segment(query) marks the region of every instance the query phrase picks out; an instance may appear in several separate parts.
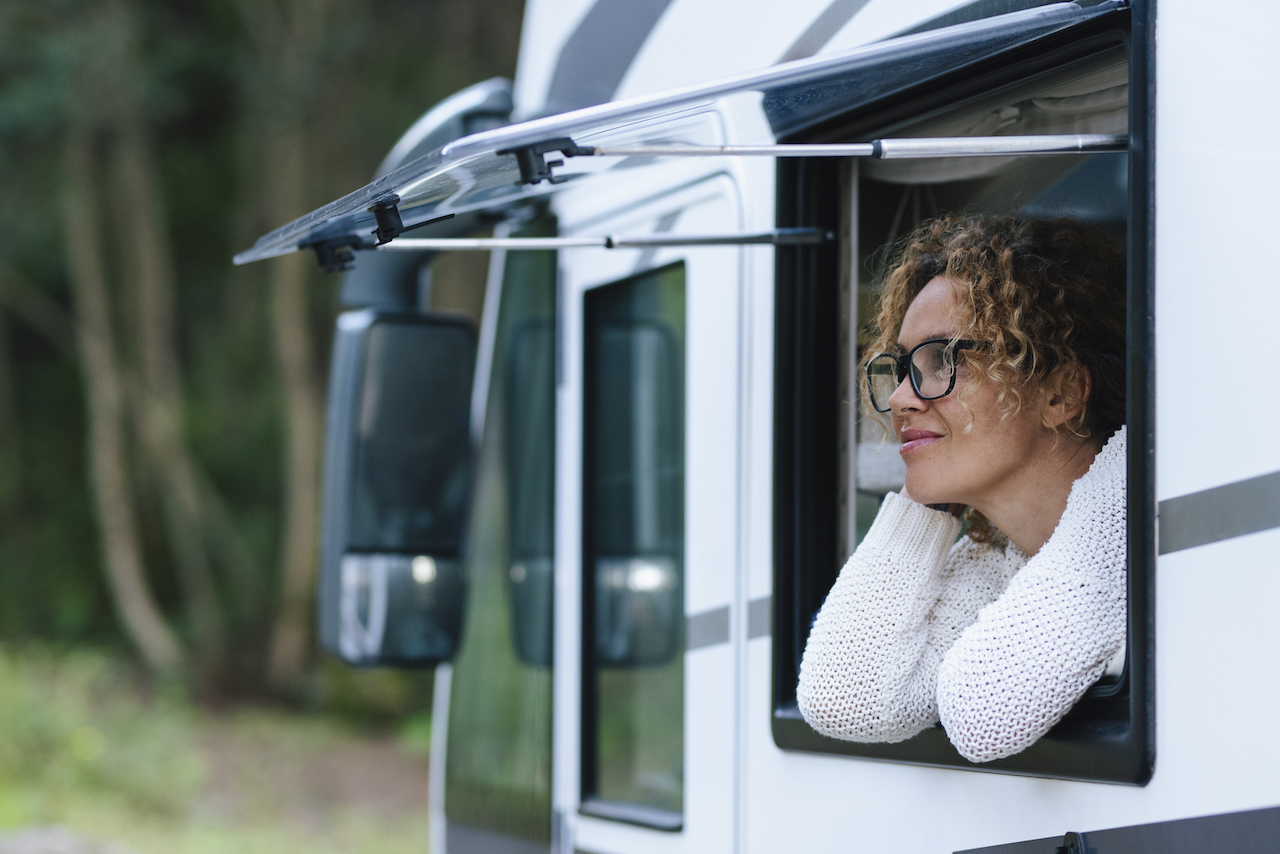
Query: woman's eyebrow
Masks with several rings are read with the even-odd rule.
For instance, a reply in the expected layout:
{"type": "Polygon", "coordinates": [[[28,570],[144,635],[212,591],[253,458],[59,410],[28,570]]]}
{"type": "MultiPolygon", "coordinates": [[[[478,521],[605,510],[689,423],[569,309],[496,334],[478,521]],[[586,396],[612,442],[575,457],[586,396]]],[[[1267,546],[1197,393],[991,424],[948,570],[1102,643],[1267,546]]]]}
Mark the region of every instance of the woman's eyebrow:
{"type": "Polygon", "coordinates": [[[906,352],[913,347],[925,342],[939,340],[949,341],[961,338],[961,333],[953,332],[938,332],[925,335],[909,347],[905,345],[899,340],[896,345],[898,352],[906,352]]]}

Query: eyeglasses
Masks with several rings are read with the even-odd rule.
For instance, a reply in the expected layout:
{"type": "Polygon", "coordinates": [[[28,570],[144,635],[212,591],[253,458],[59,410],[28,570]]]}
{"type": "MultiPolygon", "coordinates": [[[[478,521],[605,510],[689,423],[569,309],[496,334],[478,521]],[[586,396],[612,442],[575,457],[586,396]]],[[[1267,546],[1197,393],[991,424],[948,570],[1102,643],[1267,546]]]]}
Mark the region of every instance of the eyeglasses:
{"type": "Polygon", "coordinates": [[[889,398],[909,375],[914,393],[922,400],[932,400],[944,397],[954,389],[956,374],[955,351],[980,348],[980,343],[970,340],[930,339],[919,344],[906,354],[880,354],[871,359],[866,366],[869,393],[873,408],[881,413],[890,411],[889,398]]]}

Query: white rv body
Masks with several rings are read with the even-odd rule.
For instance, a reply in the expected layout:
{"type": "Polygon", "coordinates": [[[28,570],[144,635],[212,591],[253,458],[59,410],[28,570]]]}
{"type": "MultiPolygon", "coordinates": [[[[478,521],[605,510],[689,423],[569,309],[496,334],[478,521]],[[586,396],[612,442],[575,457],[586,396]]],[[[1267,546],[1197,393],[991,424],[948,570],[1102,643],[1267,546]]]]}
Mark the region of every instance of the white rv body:
{"type": "MultiPolygon", "coordinates": [[[[942,852],[1280,805],[1280,734],[1269,719],[1280,704],[1278,529],[1264,531],[1159,556],[1155,567],[1155,771],[1145,787],[1031,778],[791,752],[777,747],[770,729],[770,645],[767,637],[748,637],[749,605],[768,600],[772,592],[773,248],[663,249],[649,265],[684,259],[689,266],[687,493],[688,615],[729,608],[730,641],[686,653],[686,827],[671,834],[580,813],[581,677],[581,554],[582,295],[590,288],[630,276],[640,252],[567,251],[561,255],[565,376],[557,397],[557,557],[554,808],[562,820],[558,850],[618,854],[649,852],[942,852]]],[[[1155,16],[1155,462],[1158,501],[1280,471],[1280,444],[1262,438],[1280,418],[1280,403],[1245,365],[1266,363],[1280,298],[1256,254],[1271,243],[1280,167],[1273,150],[1280,129],[1266,83],[1280,75],[1280,57],[1270,46],[1280,29],[1280,10],[1267,3],[1230,8],[1161,2],[1155,16]]],[[[563,234],[646,232],[669,210],[684,211],[675,228],[692,233],[769,228],[775,207],[773,162],[743,158],[728,162],[675,161],[618,184],[564,192],[554,201],[563,234]]],[[[637,55],[617,93],[621,99],[774,64],[828,6],[827,2],[730,4],[674,0],[637,55]]],[[[559,42],[574,28],[576,4],[529,2],[516,91],[518,108],[532,115],[540,105],[559,42]]],[[[870,0],[821,49],[834,52],[884,38],[951,9],[954,3],[870,0]]],[[[726,98],[717,106],[725,142],[756,141],[768,130],[756,98],[726,98]]]]}
{"type": "MultiPolygon", "coordinates": [[[[1136,325],[1154,345],[1130,341],[1130,354],[1154,375],[1147,431],[1130,435],[1130,455],[1147,455],[1159,513],[1138,521],[1162,553],[1149,556],[1154,597],[1143,619],[1150,619],[1150,655],[1129,667],[1155,687],[1147,705],[1154,749],[1133,781],[1069,779],[1052,771],[1007,773],[870,758],[780,745],[775,722],[777,596],[778,381],[777,248],[758,245],[562,250],[558,255],[554,456],[554,632],[547,775],[550,841],[462,820],[451,810],[460,709],[449,693],[463,672],[442,665],[437,678],[432,816],[436,854],[488,851],[612,854],[772,854],[776,852],[951,852],[1028,842],[1020,851],[1127,851],[1102,831],[1224,814],[1228,823],[1149,831],[1168,850],[1259,850],[1238,842],[1258,827],[1280,828],[1280,732],[1272,720],[1280,706],[1280,571],[1280,505],[1269,504],[1280,478],[1280,444],[1269,436],[1280,415],[1271,358],[1280,293],[1266,262],[1280,189],[1274,81],[1280,78],[1280,6],[1255,1],[1226,5],[1136,2],[1129,63],[1150,59],[1144,79],[1154,95],[1140,162],[1152,164],[1143,227],[1129,248],[1149,252],[1150,316],[1136,325]],[[673,264],[683,264],[686,291],[684,369],[683,805],[677,827],[589,807],[584,776],[585,518],[596,510],[586,491],[587,305],[600,289],[673,264]],[[1206,514],[1251,519],[1243,533],[1195,521],[1206,514]],[[1091,834],[1083,849],[1061,841],[1069,830],[1091,834]]],[[[612,88],[612,100],[643,96],[883,41],[949,14],[981,19],[1037,4],[911,0],[799,0],[789,3],[674,0],[633,4],[650,23],[612,88]]],[[[778,228],[780,170],[774,157],[669,158],[599,173],[546,197],[560,236],[729,234],[778,228]]],[[[625,5],[604,0],[528,0],[515,91],[515,122],[556,113],[556,82],[575,72],[565,53],[592,14],[625,5]]],[[[681,120],[681,140],[706,145],[776,142],[759,91],[718,96],[681,120]]],[[[499,306],[519,283],[501,282],[512,253],[494,252],[481,348],[492,347],[499,306]]],[[[849,246],[857,243],[857,166],[848,192],[835,187],[849,246]]],[[[467,712],[468,739],[484,739],[473,712],[467,712]]]]}

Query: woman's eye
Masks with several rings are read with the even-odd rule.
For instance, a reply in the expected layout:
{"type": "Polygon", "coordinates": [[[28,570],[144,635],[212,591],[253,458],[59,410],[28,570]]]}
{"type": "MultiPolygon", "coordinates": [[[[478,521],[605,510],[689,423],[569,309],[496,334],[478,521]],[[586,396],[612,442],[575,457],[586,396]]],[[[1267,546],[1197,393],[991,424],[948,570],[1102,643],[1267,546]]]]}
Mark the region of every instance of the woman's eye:
{"type": "Polygon", "coordinates": [[[950,370],[941,347],[930,346],[923,349],[917,353],[916,363],[923,374],[936,376],[950,370]]]}

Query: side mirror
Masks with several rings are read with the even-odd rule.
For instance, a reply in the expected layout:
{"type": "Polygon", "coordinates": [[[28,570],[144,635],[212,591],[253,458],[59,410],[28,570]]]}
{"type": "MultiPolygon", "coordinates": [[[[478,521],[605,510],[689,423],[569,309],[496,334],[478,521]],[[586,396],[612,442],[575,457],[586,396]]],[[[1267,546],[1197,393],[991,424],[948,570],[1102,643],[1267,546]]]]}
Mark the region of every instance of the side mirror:
{"type": "Polygon", "coordinates": [[[468,518],[473,462],[470,416],[477,343],[472,323],[449,315],[364,310],[344,313],[338,320],[334,339],[327,419],[319,615],[320,641],[326,650],[355,665],[425,666],[450,659],[459,643],[465,599],[462,550],[468,518]]]}

